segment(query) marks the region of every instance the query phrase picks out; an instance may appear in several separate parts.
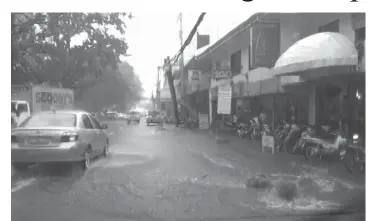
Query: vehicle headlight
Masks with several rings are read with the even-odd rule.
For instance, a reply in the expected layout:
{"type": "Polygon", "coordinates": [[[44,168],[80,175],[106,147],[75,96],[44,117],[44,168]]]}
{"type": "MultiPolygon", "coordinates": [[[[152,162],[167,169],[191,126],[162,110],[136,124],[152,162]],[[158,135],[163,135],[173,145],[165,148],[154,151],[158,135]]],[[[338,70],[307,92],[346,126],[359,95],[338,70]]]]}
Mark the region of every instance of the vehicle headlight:
{"type": "Polygon", "coordinates": [[[359,135],[357,134],[353,134],[353,140],[355,140],[359,139],[359,135]]]}

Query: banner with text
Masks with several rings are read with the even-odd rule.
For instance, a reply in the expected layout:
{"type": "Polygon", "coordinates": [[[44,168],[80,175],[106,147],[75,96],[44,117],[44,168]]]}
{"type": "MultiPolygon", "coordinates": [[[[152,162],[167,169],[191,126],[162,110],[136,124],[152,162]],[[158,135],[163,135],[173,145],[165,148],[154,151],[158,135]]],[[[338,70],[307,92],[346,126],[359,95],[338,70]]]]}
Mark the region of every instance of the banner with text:
{"type": "Polygon", "coordinates": [[[217,109],[217,113],[220,114],[230,114],[231,112],[231,105],[232,93],[232,89],[231,85],[223,85],[218,87],[218,94],[217,109]]]}
{"type": "Polygon", "coordinates": [[[214,69],[216,70],[212,70],[212,77],[217,80],[223,79],[230,78],[233,76],[231,70],[225,69],[227,70],[222,70],[214,69]]]}
{"type": "Polygon", "coordinates": [[[202,71],[200,70],[188,70],[188,77],[189,82],[199,82],[201,79],[202,75],[202,71]]]}

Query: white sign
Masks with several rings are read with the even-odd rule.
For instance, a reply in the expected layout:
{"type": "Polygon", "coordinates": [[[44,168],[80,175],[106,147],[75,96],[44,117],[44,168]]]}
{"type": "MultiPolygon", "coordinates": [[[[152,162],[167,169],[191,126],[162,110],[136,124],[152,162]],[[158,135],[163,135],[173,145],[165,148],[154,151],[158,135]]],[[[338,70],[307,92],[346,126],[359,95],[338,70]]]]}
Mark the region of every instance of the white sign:
{"type": "Polygon", "coordinates": [[[232,73],[231,70],[213,70],[212,73],[213,78],[217,79],[230,78],[232,77],[232,73]]]}
{"type": "Polygon", "coordinates": [[[205,114],[199,113],[199,128],[202,129],[209,129],[209,123],[208,114],[205,114]]]}
{"type": "Polygon", "coordinates": [[[33,89],[33,100],[34,110],[39,110],[37,111],[46,110],[50,110],[51,108],[64,109],[72,109],[74,106],[74,95],[73,90],[61,88],[51,88],[38,86],[34,86],[33,89]]]}
{"type": "Polygon", "coordinates": [[[200,70],[189,70],[188,73],[189,81],[200,81],[202,75],[202,71],[200,70]]]}
{"type": "Polygon", "coordinates": [[[263,149],[268,148],[272,150],[272,152],[273,154],[275,150],[274,149],[275,146],[274,137],[272,136],[263,135],[262,138],[262,150],[265,150],[263,149]]]}
{"type": "Polygon", "coordinates": [[[231,105],[232,93],[232,89],[231,85],[224,85],[218,87],[218,93],[217,110],[218,114],[230,114],[231,112],[231,105]]]}

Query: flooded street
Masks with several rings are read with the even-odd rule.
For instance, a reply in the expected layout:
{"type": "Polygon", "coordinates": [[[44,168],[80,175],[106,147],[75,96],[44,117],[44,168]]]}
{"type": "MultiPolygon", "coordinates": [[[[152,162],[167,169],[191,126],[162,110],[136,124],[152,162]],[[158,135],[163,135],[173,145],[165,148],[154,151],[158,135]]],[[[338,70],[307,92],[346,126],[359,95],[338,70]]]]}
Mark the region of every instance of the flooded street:
{"type": "Polygon", "coordinates": [[[24,175],[14,174],[12,186],[12,220],[98,220],[217,220],[237,220],[252,217],[273,217],[289,213],[294,214],[328,210],[355,204],[353,197],[357,200],[364,198],[364,180],[360,177],[353,177],[339,166],[326,168],[324,164],[314,165],[306,163],[302,156],[276,155],[261,153],[252,141],[231,139],[229,145],[218,144],[206,134],[197,134],[192,131],[168,126],[163,130],[159,130],[156,126],[148,127],[144,124],[130,125],[116,122],[109,125],[112,134],[110,142],[110,155],[106,158],[97,158],[89,170],[84,173],[77,165],[56,165],[54,169],[37,166],[24,175]],[[283,181],[295,183],[298,187],[298,195],[294,201],[288,202],[278,197],[276,185],[283,181]],[[266,174],[271,181],[273,187],[261,190],[246,187],[247,179],[257,174],[266,174]]]}

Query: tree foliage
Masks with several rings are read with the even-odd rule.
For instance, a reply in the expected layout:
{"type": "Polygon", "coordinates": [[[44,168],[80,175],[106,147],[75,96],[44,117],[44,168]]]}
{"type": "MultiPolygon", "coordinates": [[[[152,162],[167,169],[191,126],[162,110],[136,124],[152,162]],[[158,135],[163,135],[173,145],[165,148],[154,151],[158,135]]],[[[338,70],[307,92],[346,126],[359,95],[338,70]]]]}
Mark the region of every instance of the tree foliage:
{"type": "Polygon", "coordinates": [[[125,109],[141,98],[142,90],[141,82],[131,66],[127,63],[121,63],[120,56],[125,55],[128,47],[124,38],[119,36],[123,36],[125,32],[124,18],[131,18],[131,14],[121,13],[12,13],[12,55],[11,59],[12,73],[12,84],[34,83],[39,84],[45,83],[56,86],[75,89],[75,97],[83,108],[96,111],[104,107],[116,104],[121,109],[125,109]],[[77,42],[80,38],[81,42],[77,42]]]}
{"type": "Polygon", "coordinates": [[[125,111],[132,107],[135,103],[141,99],[143,90],[139,77],[135,74],[133,69],[128,63],[124,62],[119,64],[118,70],[114,70],[112,69],[108,71],[103,76],[101,81],[93,86],[83,91],[81,100],[82,102],[82,108],[92,111],[99,111],[103,108],[110,107],[115,104],[118,110],[125,111]]]}
{"type": "Polygon", "coordinates": [[[123,20],[127,15],[124,13],[12,13],[12,83],[25,83],[23,82],[58,84],[70,88],[75,88],[79,86],[80,80],[90,75],[100,78],[108,67],[115,70],[120,60],[120,56],[125,54],[128,48],[124,38],[117,37],[111,32],[114,30],[122,35],[125,33],[125,25],[123,20]],[[81,45],[74,45],[71,42],[79,36],[86,38],[81,45]]]}

